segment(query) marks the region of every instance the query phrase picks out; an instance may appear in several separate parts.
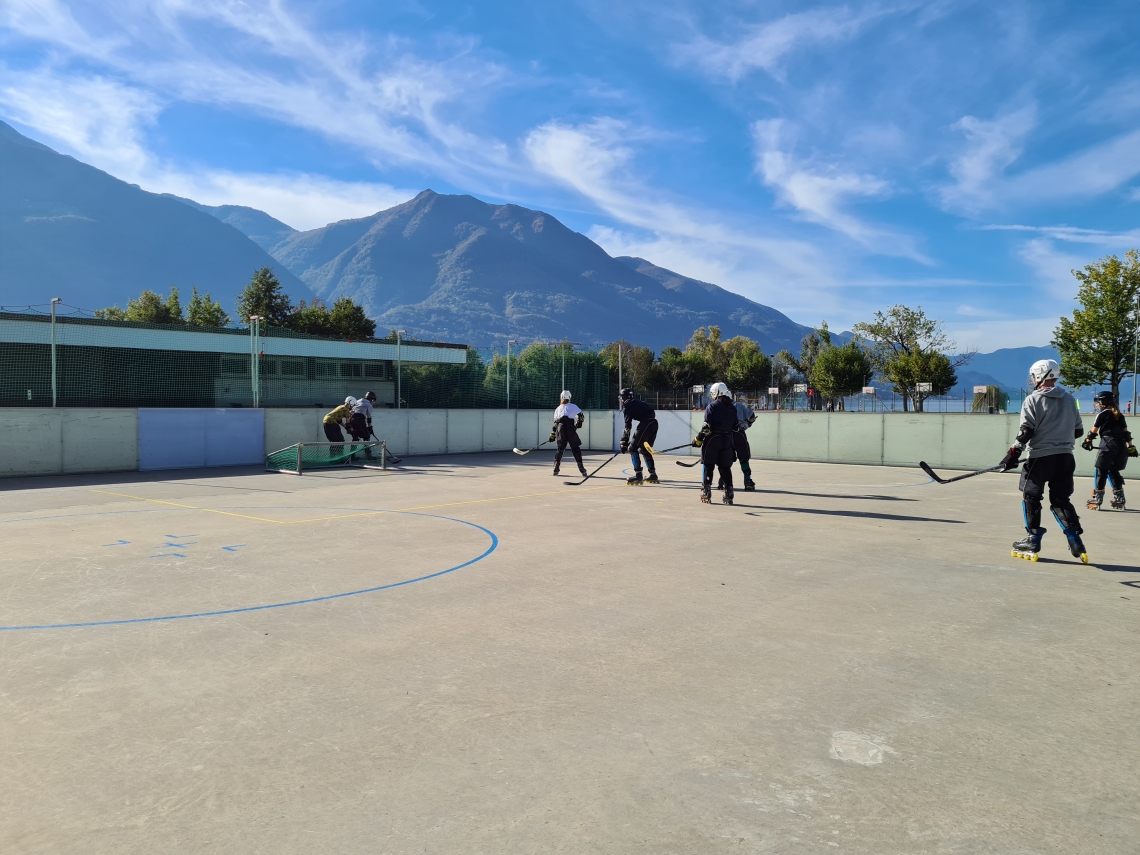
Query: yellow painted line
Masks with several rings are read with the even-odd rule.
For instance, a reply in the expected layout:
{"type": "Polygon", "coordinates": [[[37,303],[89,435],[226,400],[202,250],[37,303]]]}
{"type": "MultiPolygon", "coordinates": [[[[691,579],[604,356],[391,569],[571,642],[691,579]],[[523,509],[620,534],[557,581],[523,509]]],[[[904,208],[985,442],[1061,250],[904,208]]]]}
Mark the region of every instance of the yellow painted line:
{"type": "Polygon", "coordinates": [[[400,512],[409,512],[482,503],[495,502],[610,489],[620,485],[604,485],[583,490],[558,490],[529,494],[445,503],[396,509],[365,512],[289,521],[285,521],[209,508],[109,491],[92,489],[92,492],[189,509],[263,522],[286,525],[327,521],[400,512]]]}
{"type": "Polygon", "coordinates": [[[93,489],[92,492],[100,493],[142,501],[157,503],[188,509],[193,509],[205,512],[243,518],[258,521],[286,525],[290,523],[272,519],[213,509],[144,497],[108,491],[93,489]]]}

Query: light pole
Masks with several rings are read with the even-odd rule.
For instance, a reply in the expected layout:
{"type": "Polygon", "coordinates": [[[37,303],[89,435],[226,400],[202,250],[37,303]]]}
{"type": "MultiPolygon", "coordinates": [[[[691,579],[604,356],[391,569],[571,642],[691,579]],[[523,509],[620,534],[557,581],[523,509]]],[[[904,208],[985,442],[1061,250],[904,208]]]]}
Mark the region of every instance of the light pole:
{"type": "Polygon", "coordinates": [[[401,360],[401,347],[402,343],[401,336],[408,333],[406,330],[396,330],[397,342],[397,382],[396,399],[397,409],[401,408],[402,397],[401,378],[402,369],[401,360]]]}
{"type": "Polygon", "coordinates": [[[253,397],[253,405],[255,409],[259,407],[259,337],[260,333],[259,328],[261,316],[249,315],[251,342],[251,390],[253,397]]]}
{"type": "Polygon", "coordinates": [[[1140,346],[1140,291],[1137,295],[1136,322],[1137,327],[1134,339],[1134,349],[1133,394],[1131,411],[1134,415],[1137,410],[1137,370],[1138,364],[1137,351],[1140,346]]]}
{"type": "Polygon", "coordinates": [[[57,360],[56,337],[56,305],[61,302],[61,298],[51,298],[51,372],[52,406],[54,409],[57,405],[57,360]]]}
{"type": "Polygon", "coordinates": [[[506,407],[509,411],[510,405],[510,348],[511,344],[518,343],[517,340],[509,340],[508,338],[506,345],[506,407]]]}

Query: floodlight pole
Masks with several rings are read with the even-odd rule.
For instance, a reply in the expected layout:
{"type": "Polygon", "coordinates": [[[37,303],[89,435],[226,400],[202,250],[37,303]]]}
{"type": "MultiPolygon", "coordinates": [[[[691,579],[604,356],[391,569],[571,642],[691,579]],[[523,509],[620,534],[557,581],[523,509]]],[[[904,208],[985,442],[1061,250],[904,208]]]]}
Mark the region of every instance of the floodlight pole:
{"type": "Polygon", "coordinates": [[[1139,290],[1137,296],[1136,319],[1137,328],[1134,338],[1134,356],[1133,385],[1132,414],[1135,414],[1137,410],[1137,371],[1138,363],[1137,352],[1140,347],[1140,292],[1139,290]]]}
{"type": "Polygon", "coordinates": [[[562,390],[566,390],[565,373],[565,368],[566,346],[572,346],[579,345],[582,343],[562,341],[562,382],[561,386],[562,390]]]}
{"type": "Polygon", "coordinates": [[[254,409],[259,408],[259,333],[259,324],[262,316],[250,315],[251,357],[251,387],[254,409]]]}
{"type": "Polygon", "coordinates": [[[56,335],[56,305],[61,302],[61,298],[51,298],[51,376],[52,406],[54,409],[57,405],[57,358],[56,335]]]}
{"type": "Polygon", "coordinates": [[[405,330],[396,330],[397,342],[397,382],[396,399],[397,409],[401,408],[402,393],[401,372],[402,367],[401,340],[401,335],[408,332],[405,330]]]}

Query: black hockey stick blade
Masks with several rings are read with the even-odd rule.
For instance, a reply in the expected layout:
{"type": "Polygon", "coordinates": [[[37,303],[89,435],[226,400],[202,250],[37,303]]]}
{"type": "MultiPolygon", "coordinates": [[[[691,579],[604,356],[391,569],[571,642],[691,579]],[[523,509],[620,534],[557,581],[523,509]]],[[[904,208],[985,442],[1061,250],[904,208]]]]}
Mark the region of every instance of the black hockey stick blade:
{"type": "Polygon", "coordinates": [[[679,460],[675,461],[676,465],[684,467],[690,468],[699,464],[701,461],[699,458],[691,463],[686,463],[679,460]]]}
{"type": "Polygon", "coordinates": [[[602,468],[618,456],[619,452],[615,452],[612,456],[605,461],[594,470],[584,477],[579,481],[564,481],[564,484],[568,486],[578,486],[582,484],[598,472],[602,468]]]}
{"type": "Polygon", "coordinates": [[[1002,469],[1002,464],[946,479],[942,478],[936,474],[926,462],[920,461],[920,468],[937,483],[942,484],[948,484],[978,475],[997,471],[1002,469]]]}

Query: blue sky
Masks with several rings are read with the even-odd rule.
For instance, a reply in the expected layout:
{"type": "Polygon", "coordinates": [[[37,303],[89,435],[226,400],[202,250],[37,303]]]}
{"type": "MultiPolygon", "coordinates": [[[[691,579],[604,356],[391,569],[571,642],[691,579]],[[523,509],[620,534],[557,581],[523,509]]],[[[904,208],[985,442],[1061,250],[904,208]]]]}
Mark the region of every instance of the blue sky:
{"type": "Polygon", "coordinates": [[[756,2],[501,2],[481,4],[410,2],[239,3],[222,0],[121,0],[115,3],[5,0],[0,1],[0,116],[36,139],[148,189],[261,208],[299,229],[372,213],[429,188],[545,209],[616,254],[633,254],[770,304],[801,322],[847,327],[894,302],[922,305],[962,344],[993,348],[1047,343],[1058,316],[1072,308],[1072,268],[1140,245],[1140,12],[1138,3],[962,2],[827,4],[756,2]]]}

